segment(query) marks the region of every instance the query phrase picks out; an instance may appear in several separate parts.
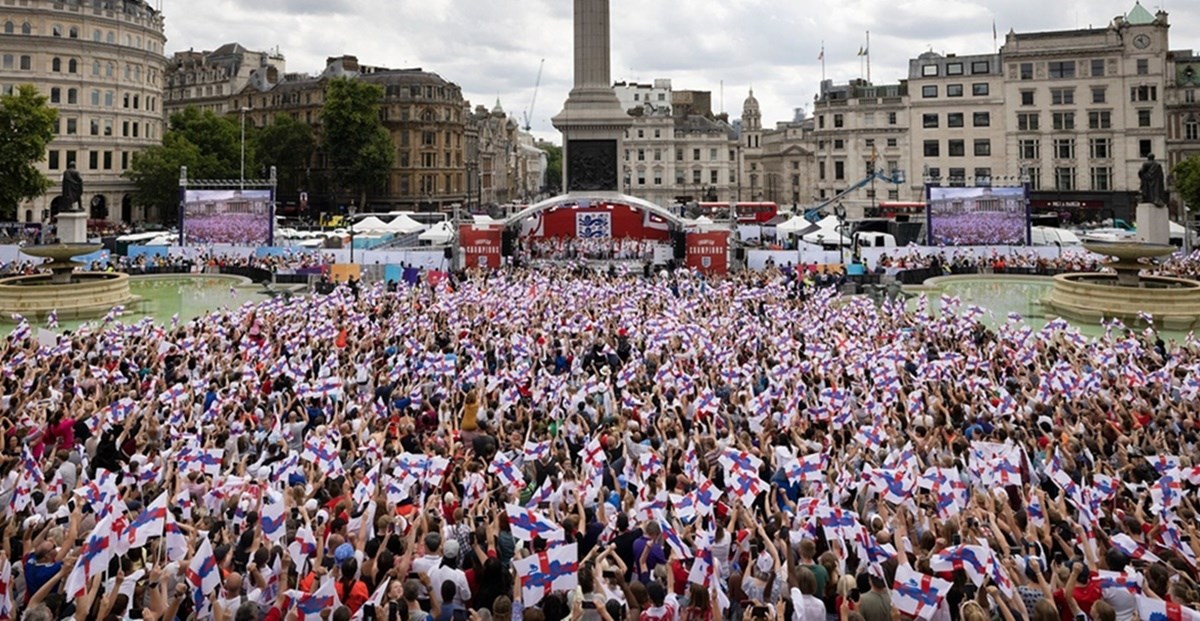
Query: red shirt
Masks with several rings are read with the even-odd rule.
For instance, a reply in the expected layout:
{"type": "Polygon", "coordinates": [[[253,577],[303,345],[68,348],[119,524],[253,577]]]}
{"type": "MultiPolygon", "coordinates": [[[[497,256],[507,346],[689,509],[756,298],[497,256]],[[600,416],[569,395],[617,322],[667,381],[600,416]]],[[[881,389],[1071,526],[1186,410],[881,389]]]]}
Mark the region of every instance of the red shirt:
{"type": "MultiPolygon", "coordinates": [[[[1097,579],[1093,579],[1084,585],[1077,585],[1074,593],[1077,604],[1080,610],[1086,612],[1090,611],[1093,604],[1101,599],[1102,593],[1097,579]]],[[[1064,590],[1054,591],[1054,601],[1060,613],[1061,621],[1073,621],[1074,617],[1068,604],[1064,590]]]]}

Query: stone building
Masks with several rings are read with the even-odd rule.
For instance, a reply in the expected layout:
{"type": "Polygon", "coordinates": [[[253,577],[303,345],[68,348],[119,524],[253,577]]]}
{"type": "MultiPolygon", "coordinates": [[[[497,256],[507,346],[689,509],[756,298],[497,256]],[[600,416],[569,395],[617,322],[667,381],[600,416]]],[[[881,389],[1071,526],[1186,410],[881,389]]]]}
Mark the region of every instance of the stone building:
{"type": "MultiPolygon", "coordinates": [[[[1200,157],[1200,92],[1200,55],[1191,50],[1171,51],[1168,61],[1168,82],[1166,90],[1167,142],[1164,166],[1170,171],[1180,162],[1191,157],[1200,157]]],[[[1200,209],[1200,205],[1191,206],[1194,212],[1200,209]]]]}
{"type": "Polygon", "coordinates": [[[47,158],[37,166],[55,184],[48,193],[19,207],[17,217],[24,222],[44,222],[49,219],[51,199],[59,194],[62,173],[73,161],[84,179],[84,205],[92,218],[131,222],[157,219],[158,215],[132,207],[133,184],[122,176],[135,153],[161,141],[163,126],[163,82],[165,68],[163,16],[143,0],[24,0],[0,4],[0,87],[7,94],[18,84],[32,84],[47,97],[59,116],[56,135],[48,147],[47,158]]]}
{"type": "Polygon", "coordinates": [[[252,81],[265,85],[278,83],[286,73],[286,63],[282,54],[277,51],[251,51],[236,43],[230,43],[211,51],[197,52],[193,50],[175,53],[170,60],[167,71],[163,102],[167,119],[173,113],[189,106],[221,114],[232,111],[227,109],[232,94],[239,93],[252,81]]]}

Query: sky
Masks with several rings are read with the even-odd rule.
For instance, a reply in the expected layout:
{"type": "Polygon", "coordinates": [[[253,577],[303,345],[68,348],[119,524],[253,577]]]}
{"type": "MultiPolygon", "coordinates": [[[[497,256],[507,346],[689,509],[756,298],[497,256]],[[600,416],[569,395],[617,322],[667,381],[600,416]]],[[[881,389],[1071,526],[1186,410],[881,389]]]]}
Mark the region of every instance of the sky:
{"type": "MultiPolygon", "coordinates": [[[[727,111],[736,120],[750,87],[761,104],[764,127],[792,119],[795,108],[811,108],[823,74],[838,83],[865,76],[863,58],[857,55],[870,31],[871,79],[876,84],[894,83],[906,77],[908,60],[926,51],[964,55],[993,52],[993,22],[1002,45],[1005,33],[1102,27],[1134,7],[1132,0],[611,0],[612,80],[647,83],[669,77],[676,89],[711,90],[715,112],[727,111]],[[825,48],[824,70],[818,57],[825,48]]],[[[560,111],[573,82],[572,1],[564,0],[150,0],[164,6],[169,53],[190,49],[209,50],[232,41],[254,50],[278,49],[285,55],[289,72],[316,73],[324,68],[326,57],[352,53],[362,64],[395,68],[421,67],[459,85],[472,104],[494,105],[498,97],[504,109],[523,123],[532,101],[540,62],[546,60],[530,122],[536,137],[561,142],[549,119],[560,111]]],[[[1148,0],[1144,6],[1153,13],[1161,7],[1169,13],[1171,49],[1200,49],[1200,2],[1193,0],[1148,0]]]]}

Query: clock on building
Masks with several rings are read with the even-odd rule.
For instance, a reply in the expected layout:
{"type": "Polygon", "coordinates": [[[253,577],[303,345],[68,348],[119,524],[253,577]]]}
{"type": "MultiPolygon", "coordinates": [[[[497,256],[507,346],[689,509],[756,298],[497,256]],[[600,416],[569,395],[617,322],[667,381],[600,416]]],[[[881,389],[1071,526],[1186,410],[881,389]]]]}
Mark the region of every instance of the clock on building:
{"type": "Polygon", "coordinates": [[[1151,44],[1151,40],[1149,36],[1144,34],[1141,34],[1136,36],[1133,40],[1133,45],[1139,49],[1143,49],[1147,48],[1151,44]]]}

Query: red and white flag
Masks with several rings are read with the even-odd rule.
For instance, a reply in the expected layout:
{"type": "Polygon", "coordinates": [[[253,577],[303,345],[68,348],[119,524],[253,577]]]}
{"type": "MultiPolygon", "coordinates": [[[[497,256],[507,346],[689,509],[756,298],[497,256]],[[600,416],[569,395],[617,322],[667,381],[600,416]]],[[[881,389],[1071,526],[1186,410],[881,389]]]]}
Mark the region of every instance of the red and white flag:
{"type": "Polygon", "coordinates": [[[530,607],[536,605],[545,597],[556,591],[569,591],[578,586],[578,547],[576,543],[553,548],[513,562],[521,588],[523,606],[530,607]]]}
{"type": "Polygon", "coordinates": [[[892,601],[898,610],[911,617],[927,620],[931,618],[952,586],[951,582],[917,572],[905,563],[897,566],[892,592],[892,601]]]}

